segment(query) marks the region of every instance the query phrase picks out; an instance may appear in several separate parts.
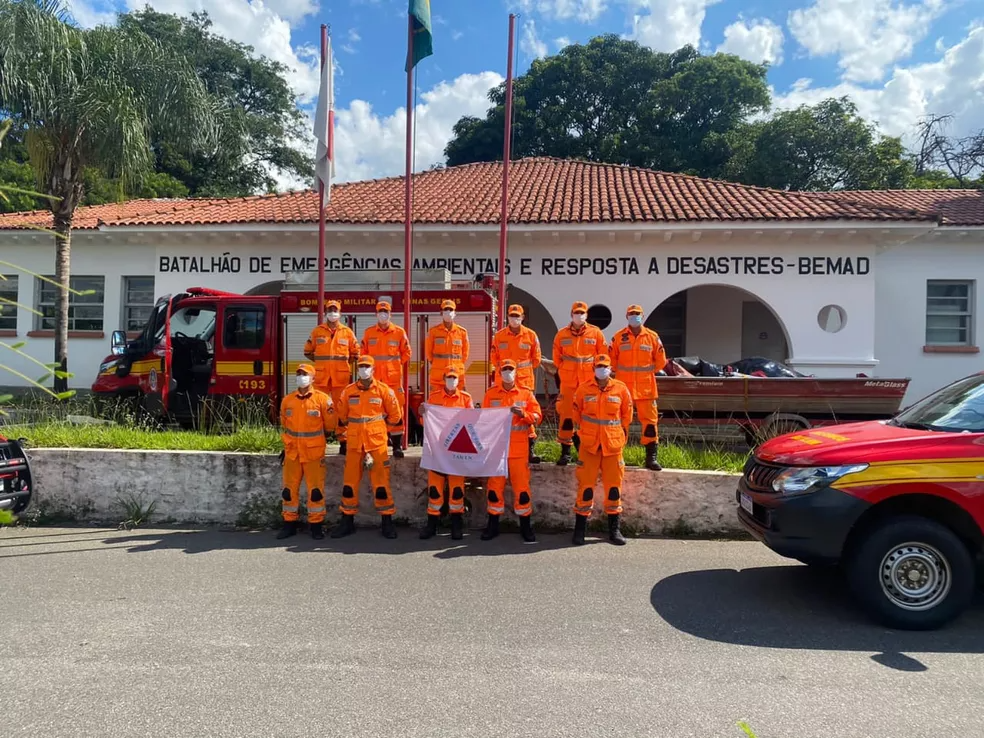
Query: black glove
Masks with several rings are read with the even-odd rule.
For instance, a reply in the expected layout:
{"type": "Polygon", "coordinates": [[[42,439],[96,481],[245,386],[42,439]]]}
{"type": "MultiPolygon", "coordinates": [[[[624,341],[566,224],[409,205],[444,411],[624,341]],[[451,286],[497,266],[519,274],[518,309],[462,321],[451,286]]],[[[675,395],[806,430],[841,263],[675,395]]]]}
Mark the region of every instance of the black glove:
{"type": "Polygon", "coordinates": [[[285,450],[281,450],[279,454],[279,461],[281,465],[283,465],[285,460],[285,450]]]}

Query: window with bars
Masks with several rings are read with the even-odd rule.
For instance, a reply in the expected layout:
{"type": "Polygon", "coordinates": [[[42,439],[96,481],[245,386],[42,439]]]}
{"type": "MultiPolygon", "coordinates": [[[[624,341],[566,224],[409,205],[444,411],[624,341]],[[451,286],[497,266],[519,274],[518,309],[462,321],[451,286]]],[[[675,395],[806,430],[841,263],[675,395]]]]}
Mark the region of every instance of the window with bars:
{"type": "MultiPolygon", "coordinates": [[[[69,285],[71,289],[80,292],[91,292],[91,294],[81,294],[69,293],[69,331],[103,331],[104,324],[105,276],[71,276],[69,285]]],[[[42,314],[36,318],[37,330],[55,330],[56,316],[57,285],[39,278],[36,293],[37,310],[42,314]]],[[[49,275],[46,279],[55,279],[49,275]]]]}
{"type": "Polygon", "coordinates": [[[141,332],[146,325],[153,311],[155,303],[155,281],[153,276],[131,276],[123,278],[122,305],[122,329],[128,333],[141,332]]]}
{"type": "Polygon", "coordinates": [[[18,275],[5,275],[0,281],[0,330],[16,330],[17,324],[17,309],[16,304],[18,296],[18,275]]]}
{"type": "Polygon", "coordinates": [[[973,346],[974,292],[974,282],[957,280],[928,280],[927,285],[926,328],[926,346],[973,346]]]}

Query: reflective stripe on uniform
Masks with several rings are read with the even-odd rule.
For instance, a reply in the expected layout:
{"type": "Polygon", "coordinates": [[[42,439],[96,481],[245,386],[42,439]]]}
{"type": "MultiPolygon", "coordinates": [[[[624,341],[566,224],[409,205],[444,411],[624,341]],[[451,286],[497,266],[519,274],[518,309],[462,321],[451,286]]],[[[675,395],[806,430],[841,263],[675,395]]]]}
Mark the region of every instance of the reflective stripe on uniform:
{"type": "Polygon", "coordinates": [[[440,354],[436,353],[433,355],[435,359],[450,360],[460,360],[464,357],[460,354],[440,354]]]}
{"type": "Polygon", "coordinates": [[[347,356],[320,356],[316,355],[314,358],[315,361],[342,361],[349,362],[350,358],[347,356]]]}
{"type": "Polygon", "coordinates": [[[517,368],[528,368],[532,367],[532,362],[530,361],[521,361],[517,363],[517,368]]]}
{"type": "Polygon", "coordinates": [[[641,372],[649,372],[654,371],[654,366],[650,365],[637,367],[628,367],[620,365],[616,367],[616,371],[641,372]]]}
{"type": "Polygon", "coordinates": [[[380,421],[384,420],[385,415],[376,415],[372,416],[357,418],[349,418],[348,423],[368,423],[373,422],[380,421]]]}
{"type": "Polygon", "coordinates": [[[313,438],[323,436],[324,432],[322,430],[312,431],[296,431],[287,429],[283,432],[291,437],[304,438],[313,438]]]}
{"type": "Polygon", "coordinates": [[[563,361],[570,361],[576,363],[589,363],[593,362],[595,358],[594,356],[584,357],[577,357],[563,356],[563,361]]]}
{"type": "Polygon", "coordinates": [[[388,355],[382,356],[376,355],[373,357],[376,362],[385,361],[399,361],[402,357],[398,356],[388,355]]]}
{"type": "Polygon", "coordinates": [[[606,426],[616,426],[621,425],[621,421],[618,419],[599,419],[587,416],[582,416],[582,420],[591,424],[606,426]]]}

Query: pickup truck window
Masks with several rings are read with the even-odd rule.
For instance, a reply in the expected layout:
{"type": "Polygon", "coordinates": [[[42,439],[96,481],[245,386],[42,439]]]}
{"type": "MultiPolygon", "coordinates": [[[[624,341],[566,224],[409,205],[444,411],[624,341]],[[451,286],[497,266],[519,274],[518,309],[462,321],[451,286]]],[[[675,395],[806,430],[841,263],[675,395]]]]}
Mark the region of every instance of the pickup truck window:
{"type": "Polygon", "coordinates": [[[901,413],[889,422],[897,426],[942,432],[963,432],[984,433],[984,375],[975,375],[956,382],[927,397],[901,413]]]}

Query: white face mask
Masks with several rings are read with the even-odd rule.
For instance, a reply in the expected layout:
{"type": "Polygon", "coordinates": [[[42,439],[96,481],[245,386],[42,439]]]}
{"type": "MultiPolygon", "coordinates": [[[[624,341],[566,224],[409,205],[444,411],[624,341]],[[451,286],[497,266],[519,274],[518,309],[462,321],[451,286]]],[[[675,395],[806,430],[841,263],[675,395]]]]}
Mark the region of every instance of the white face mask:
{"type": "Polygon", "coordinates": [[[508,319],[509,325],[513,328],[519,328],[522,323],[522,318],[518,317],[509,317],[508,319]]]}
{"type": "Polygon", "coordinates": [[[297,388],[302,390],[307,388],[311,385],[312,381],[312,377],[308,375],[296,375],[296,384],[297,388]]]}
{"type": "Polygon", "coordinates": [[[333,310],[326,313],[326,319],[330,322],[337,322],[340,316],[339,312],[333,310]]]}
{"type": "Polygon", "coordinates": [[[596,367],[594,370],[595,377],[599,380],[606,380],[610,377],[611,373],[611,367],[596,367]]]}
{"type": "Polygon", "coordinates": [[[579,326],[584,324],[586,320],[586,314],[579,313],[573,314],[572,318],[575,325],[579,326]]]}
{"type": "Polygon", "coordinates": [[[443,313],[443,317],[445,321],[453,321],[456,315],[455,311],[449,310],[444,310],[443,313]]]}
{"type": "Polygon", "coordinates": [[[459,380],[455,377],[450,377],[445,379],[445,383],[446,387],[449,391],[453,391],[457,388],[459,380]]]}
{"type": "Polygon", "coordinates": [[[379,324],[384,325],[389,322],[390,318],[390,314],[385,312],[381,312],[377,314],[377,319],[379,324]]]}
{"type": "Polygon", "coordinates": [[[515,379],[515,371],[511,370],[504,370],[501,375],[503,382],[509,384],[513,383],[515,379]]]}
{"type": "Polygon", "coordinates": [[[358,367],[357,372],[360,380],[367,380],[372,377],[373,371],[372,367],[358,367]]]}
{"type": "Polygon", "coordinates": [[[628,323],[630,326],[637,327],[642,325],[642,315],[629,315],[628,318],[628,323]]]}

